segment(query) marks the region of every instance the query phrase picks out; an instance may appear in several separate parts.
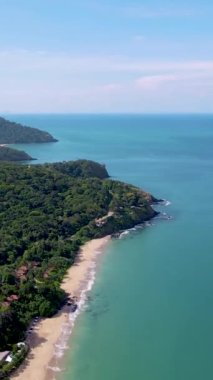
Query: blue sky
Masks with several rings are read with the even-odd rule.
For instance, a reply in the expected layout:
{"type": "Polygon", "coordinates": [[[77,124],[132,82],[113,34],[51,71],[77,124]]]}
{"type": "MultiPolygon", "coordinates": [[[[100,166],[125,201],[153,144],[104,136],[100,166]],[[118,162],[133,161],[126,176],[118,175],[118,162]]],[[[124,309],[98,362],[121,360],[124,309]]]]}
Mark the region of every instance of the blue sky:
{"type": "Polygon", "coordinates": [[[0,0],[0,112],[30,112],[142,112],[150,113],[179,112],[213,112],[213,2],[209,0],[172,0],[127,1],[98,0],[0,0]]]}

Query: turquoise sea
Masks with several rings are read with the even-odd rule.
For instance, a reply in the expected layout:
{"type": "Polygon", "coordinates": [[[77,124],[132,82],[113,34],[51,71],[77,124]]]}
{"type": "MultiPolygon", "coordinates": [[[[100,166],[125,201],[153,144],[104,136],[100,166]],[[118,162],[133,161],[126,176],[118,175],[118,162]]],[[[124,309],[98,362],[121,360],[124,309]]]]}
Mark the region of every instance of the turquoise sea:
{"type": "Polygon", "coordinates": [[[39,145],[18,145],[41,162],[48,162],[82,158],[92,159],[106,164],[111,176],[144,188],[156,196],[170,201],[171,205],[162,210],[173,216],[172,220],[154,220],[151,226],[141,231],[133,232],[122,239],[112,241],[101,257],[95,283],[89,295],[86,308],[77,319],[70,346],[65,355],[62,372],[52,375],[61,380],[206,380],[213,379],[213,176],[213,115],[169,115],[165,116],[113,115],[12,115],[8,118],[33,126],[47,130],[59,139],[58,143],[39,145]]]}

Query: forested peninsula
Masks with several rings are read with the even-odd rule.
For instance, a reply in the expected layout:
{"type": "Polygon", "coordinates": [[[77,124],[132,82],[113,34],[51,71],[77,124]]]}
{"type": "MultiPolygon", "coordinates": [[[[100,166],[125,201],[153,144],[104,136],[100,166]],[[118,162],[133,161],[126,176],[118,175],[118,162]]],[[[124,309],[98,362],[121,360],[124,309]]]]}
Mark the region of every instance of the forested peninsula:
{"type": "Polygon", "coordinates": [[[29,161],[34,159],[24,151],[20,151],[16,149],[5,146],[0,146],[0,161],[29,161]]]}
{"type": "Polygon", "coordinates": [[[21,125],[21,124],[9,121],[2,117],[0,117],[0,144],[5,144],[28,143],[44,143],[55,142],[57,141],[52,135],[45,131],[39,130],[39,129],[21,125]]]}
{"type": "Polygon", "coordinates": [[[0,162],[0,300],[0,351],[10,349],[13,344],[23,339],[27,328],[34,317],[50,317],[63,305],[66,299],[66,295],[59,286],[67,270],[74,262],[80,246],[88,240],[116,233],[152,218],[157,214],[150,204],[158,202],[153,196],[134,186],[110,179],[106,167],[93,161],[80,160],[60,163],[37,165],[23,165],[0,162]]]}

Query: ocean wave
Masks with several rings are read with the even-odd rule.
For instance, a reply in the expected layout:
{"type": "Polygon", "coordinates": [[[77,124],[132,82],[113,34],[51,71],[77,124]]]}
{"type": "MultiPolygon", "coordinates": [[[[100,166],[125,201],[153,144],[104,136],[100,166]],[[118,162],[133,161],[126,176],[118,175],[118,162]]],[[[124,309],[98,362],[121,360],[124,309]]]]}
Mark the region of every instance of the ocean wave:
{"type": "Polygon", "coordinates": [[[124,230],[126,231],[121,232],[119,236],[119,239],[121,239],[126,236],[129,235],[130,231],[128,230],[124,230]]]}
{"type": "Polygon", "coordinates": [[[150,227],[154,225],[154,223],[152,223],[149,221],[136,225],[135,227],[134,227],[121,232],[116,238],[121,239],[123,239],[127,237],[132,233],[137,232],[139,230],[141,230],[145,228],[146,227],[150,227]]]}
{"type": "Polygon", "coordinates": [[[165,212],[162,212],[158,214],[155,218],[157,220],[172,220],[173,218],[173,217],[165,212]]]}
{"type": "Polygon", "coordinates": [[[164,201],[160,202],[160,205],[165,206],[167,207],[171,205],[171,201],[167,200],[162,200],[164,201]]]}
{"type": "MultiPolygon", "coordinates": [[[[55,347],[54,357],[57,359],[61,359],[64,355],[65,351],[70,348],[69,347],[68,342],[72,333],[76,320],[80,313],[85,309],[88,298],[88,294],[91,290],[94,284],[96,276],[97,262],[96,263],[97,256],[101,254],[102,250],[98,249],[95,253],[95,257],[90,266],[87,276],[87,280],[85,286],[82,290],[79,297],[77,304],[78,306],[75,312],[70,312],[68,322],[67,322],[62,325],[60,337],[55,347]]],[[[57,367],[51,367],[54,368],[59,368],[57,367]]]]}
{"type": "Polygon", "coordinates": [[[54,372],[61,372],[61,369],[58,367],[51,366],[47,366],[48,369],[54,372]]]}
{"type": "Polygon", "coordinates": [[[145,227],[151,227],[155,224],[150,222],[151,221],[147,221],[144,223],[145,227]]]}

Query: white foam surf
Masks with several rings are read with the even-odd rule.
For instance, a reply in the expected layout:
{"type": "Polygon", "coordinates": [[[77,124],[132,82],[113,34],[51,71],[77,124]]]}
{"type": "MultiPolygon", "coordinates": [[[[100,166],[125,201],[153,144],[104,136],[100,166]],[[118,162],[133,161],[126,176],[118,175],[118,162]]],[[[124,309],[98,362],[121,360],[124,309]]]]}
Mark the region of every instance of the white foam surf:
{"type": "Polygon", "coordinates": [[[164,201],[164,206],[168,207],[169,206],[171,205],[171,202],[167,200],[164,201]]]}
{"type": "MultiPolygon", "coordinates": [[[[79,299],[77,303],[78,306],[75,312],[70,312],[69,315],[68,321],[62,325],[60,337],[55,347],[54,357],[57,359],[61,359],[63,357],[66,350],[70,348],[68,344],[69,340],[74,328],[76,320],[80,313],[85,309],[88,297],[88,294],[91,290],[94,284],[96,276],[97,262],[97,256],[103,251],[101,250],[96,250],[94,257],[95,257],[93,261],[91,263],[90,267],[88,271],[87,278],[85,282],[85,286],[82,290],[80,294],[79,299]]],[[[53,368],[59,368],[57,367],[51,367],[53,371],[53,368]]]]}
{"type": "Polygon", "coordinates": [[[130,231],[128,230],[124,230],[126,231],[121,232],[119,236],[119,239],[121,239],[128,235],[129,235],[130,231]]]}
{"type": "Polygon", "coordinates": [[[52,371],[55,372],[61,372],[61,369],[59,367],[49,366],[47,368],[52,371]]]}

